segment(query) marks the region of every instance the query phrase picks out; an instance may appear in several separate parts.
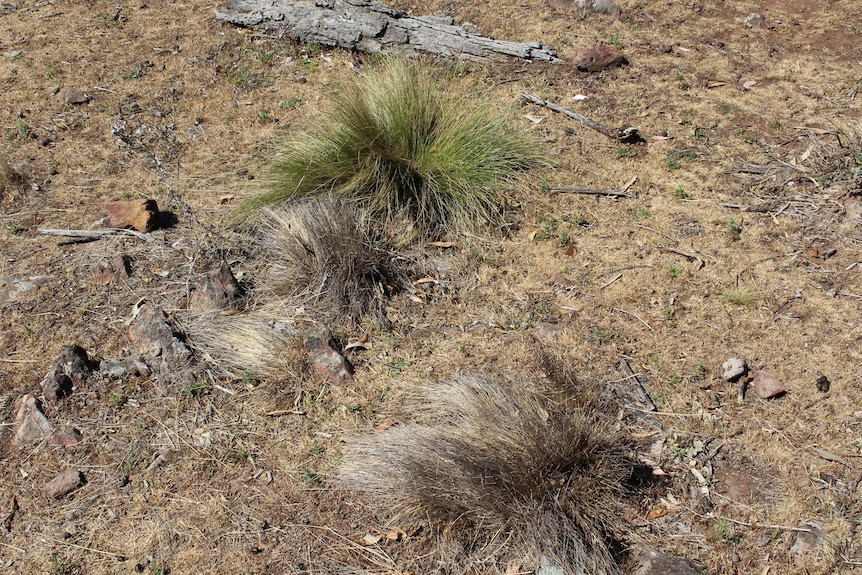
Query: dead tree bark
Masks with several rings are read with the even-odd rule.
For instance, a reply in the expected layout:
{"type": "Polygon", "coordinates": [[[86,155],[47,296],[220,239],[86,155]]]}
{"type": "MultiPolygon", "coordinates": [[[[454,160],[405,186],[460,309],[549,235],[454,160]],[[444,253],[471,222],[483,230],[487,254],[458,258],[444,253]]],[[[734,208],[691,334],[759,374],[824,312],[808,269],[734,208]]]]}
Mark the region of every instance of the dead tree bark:
{"type": "Polygon", "coordinates": [[[237,25],[281,34],[299,42],[346,48],[368,53],[376,53],[393,48],[475,60],[503,59],[507,56],[526,59],[560,62],[554,49],[540,42],[520,43],[501,41],[468,32],[465,28],[454,25],[454,20],[445,16],[427,16],[415,17],[372,0],[227,0],[226,10],[215,10],[217,19],[237,25]]]}

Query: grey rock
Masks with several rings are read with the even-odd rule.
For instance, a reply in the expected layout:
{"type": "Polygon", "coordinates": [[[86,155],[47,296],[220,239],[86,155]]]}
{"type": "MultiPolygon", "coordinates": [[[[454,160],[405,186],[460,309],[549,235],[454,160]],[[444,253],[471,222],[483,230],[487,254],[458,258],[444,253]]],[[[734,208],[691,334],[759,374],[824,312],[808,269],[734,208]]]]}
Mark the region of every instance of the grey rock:
{"type": "Polygon", "coordinates": [[[723,374],[723,379],[726,381],[732,381],[745,374],[748,370],[747,364],[744,360],[737,358],[730,358],[722,364],[723,374]]]}
{"type": "Polygon", "coordinates": [[[657,550],[648,548],[638,550],[637,556],[637,565],[632,575],[703,575],[703,571],[686,559],[665,554],[657,550]]]}
{"type": "Polygon", "coordinates": [[[315,372],[325,381],[333,385],[338,386],[349,384],[353,382],[352,369],[347,360],[331,347],[330,342],[331,336],[328,330],[324,329],[313,329],[306,333],[305,342],[309,360],[315,372]]]}
{"type": "Polygon", "coordinates": [[[41,410],[41,406],[38,400],[31,394],[25,394],[16,403],[16,414],[15,421],[16,431],[13,437],[13,445],[19,448],[31,443],[50,437],[56,430],[41,410]]]}
{"type": "Polygon", "coordinates": [[[816,550],[824,544],[825,538],[821,523],[809,520],[800,522],[799,527],[809,531],[798,531],[793,544],[790,550],[792,555],[798,555],[816,550]]]}
{"type": "Polygon", "coordinates": [[[236,302],[241,293],[240,286],[227,263],[222,263],[219,267],[208,272],[197,281],[190,296],[189,305],[190,309],[196,312],[206,312],[224,309],[231,309],[236,307],[236,302]]]}

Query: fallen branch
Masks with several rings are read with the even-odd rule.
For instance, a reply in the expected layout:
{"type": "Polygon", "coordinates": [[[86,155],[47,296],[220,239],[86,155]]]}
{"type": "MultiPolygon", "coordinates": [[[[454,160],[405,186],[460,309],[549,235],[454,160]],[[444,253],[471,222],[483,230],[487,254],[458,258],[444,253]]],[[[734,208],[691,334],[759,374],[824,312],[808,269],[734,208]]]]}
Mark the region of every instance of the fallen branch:
{"type": "Polygon", "coordinates": [[[608,137],[619,142],[631,144],[645,141],[636,128],[632,127],[618,128],[612,128],[584,116],[573,111],[543,99],[537,95],[521,92],[521,99],[547,108],[551,110],[564,115],[577,121],[589,128],[599,132],[608,137]]]}
{"type": "Polygon", "coordinates": [[[107,228],[102,230],[74,230],[52,229],[40,229],[36,232],[41,235],[68,237],[90,239],[99,239],[106,236],[113,235],[130,235],[151,243],[154,239],[151,235],[133,230],[118,228],[107,228]]]}
{"type": "Polygon", "coordinates": [[[508,56],[526,59],[560,62],[554,49],[540,42],[524,43],[501,41],[472,33],[463,27],[454,25],[454,19],[444,16],[424,16],[414,17],[376,1],[362,0],[227,0],[226,9],[214,11],[216,18],[233,24],[260,30],[276,32],[298,42],[345,48],[367,53],[378,53],[392,48],[427,52],[438,55],[476,60],[500,60],[508,56]]]}
{"type": "Polygon", "coordinates": [[[590,195],[599,195],[616,197],[631,198],[632,196],[626,192],[636,181],[638,176],[635,176],[618,189],[612,189],[608,190],[585,188],[550,188],[547,190],[551,193],[572,193],[590,195]]]}
{"type": "Polygon", "coordinates": [[[673,253],[684,257],[692,261],[696,261],[697,265],[696,270],[700,269],[705,265],[705,261],[698,255],[692,254],[664,244],[660,244],[656,247],[663,251],[673,253]]]}

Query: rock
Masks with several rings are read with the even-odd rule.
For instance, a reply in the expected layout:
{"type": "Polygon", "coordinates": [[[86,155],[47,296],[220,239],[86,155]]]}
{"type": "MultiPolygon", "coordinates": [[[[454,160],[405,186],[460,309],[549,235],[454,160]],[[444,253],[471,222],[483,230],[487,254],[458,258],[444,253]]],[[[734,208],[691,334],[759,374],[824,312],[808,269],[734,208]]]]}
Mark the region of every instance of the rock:
{"type": "Polygon", "coordinates": [[[190,296],[189,306],[192,311],[199,312],[206,312],[224,309],[235,309],[236,303],[241,292],[241,288],[227,263],[223,262],[220,267],[209,271],[197,281],[190,296]]]}
{"type": "Polygon", "coordinates": [[[582,50],[579,54],[575,63],[578,70],[584,72],[598,72],[609,68],[628,64],[628,61],[621,51],[613,47],[603,44],[598,44],[595,48],[582,50]]]}
{"type": "Polygon", "coordinates": [[[47,497],[55,499],[61,498],[84,484],[84,477],[79,471],[71,468],[67,468],[54,477],[49,483],[45,485],[44,492],[47,497]]]}
{"type": "Polygon", "coordinates": [[[845,201],[845,215],[846,219],[857,224],[862,224],[862,197],[852,196],[845,201]]]}
{"type": "Polygon", "coordinates": [[[821,523],[809,520],[800,522],[799,527],[809,531],[797,531],[795,539],[790,551],[792,555],[800,555],[815,550],[824,544],[825,539],[821,523]]]}
{"type": "Polygon", "coordinates": [[[55,401],[66,397],[71,394],[73,386],[82,387],[91,376],[93,367],[85,350],[77,345],[63,346],[59,355],[55,360],[51,369],[42,380],[41,386],[46,400],[55,401]]]}
{"type": "Polygon", "coordinates": [[[51,437],[49,443],[54,446],[60,447],[66,449],[79,444],[83,439],[82,433],[78,430],[74,428],[69,428],[64,431],[56,433],[51,437]]]}
{"type": "Polygon", "coordinates": [[[104,206],[107,213],[109,225],[115,228],[132,228],[141,232],[146,232],[156,228],[159,220],[160,213],[156,201],[152,199],[140,200],[120,200],[116,199],[105,202],[104,206]]]}
{"type": "Polygon", "coordinates": [[[764,18],[761,14],[757,13],[750,13],[750,15],[746,18],[745,23],[746,26],[753,29],[759,29],[763,27],[765,22],[764,18]]]}
{"type": "Polygon", "coordinates": [[[636,555],[637,565],[632,575],[703,575],[703,571],[687,560],[683,558],[668,555],[654,549],[640,549],[636,555]]]}
{"type": "Polygon", "coordinates": [[[824,375],[820,375],[816,381],[816,386],[819,391],[825,393],[829,391],[831,385],[829,379],[824,375]]]}
{"type": "Polygon", "coordinates": [[[550,285],[558,285],[568,287],[574,286],[575,285],[573,281],[559,273],[556,273],[551,276],[547,282],[550,285]]]}
{"type": "Polygon", "coordinates": [[[82,90],[74,87],[64,87],[57,92],[54,96],[54,101],[66,105],[78,105],[87,103],[90,101],[90,97],[85,94],[82,90]]]}
{"type": "Polygon", "coordinates": [[[12,277],[0,278],[0,303],[9,302],[24,302],[33,300],[37,295],[38,290],[50,279],[46,276],[33,276],[26,278],[16,278],[12,277]]]}
{"type": "Polygon", "coordinates": [[[127,362],[120,360],[103,359],[100,363],[99,368],[99,372],[105,377],[112,379],[118,379],[124,376],[129,370],[129,366],[127,362]]]}
{"type": "Polygon", "coordinates": [[[305,342],[309,360],[315,372],[325,381],[335,386],[347,385],[353,382],[352,369],[348,361],[330,346],[330,332],[324,328],[322,329],[313,329],[306,333],[305,342]]]}
{"type": "Polygon", "coordinates": [[[149,355],[155,358],[161,358],[161,372],[175,369],[188,363],[192,355],[187,345],[175,335],[174,331],[168,323],[166,314],[159,308],[150,304],[144,304],[140,309],[135,322],[129,327],[128,334],[130,340],[140,353],[149,355]]]}
{"type": "Polygon", "coordinates": [[[736,358],[730,358],[722,364],[723,374],[723,379],[726,381],[733,381],[740,377],[745,375],[748,370],[747,365],[744,360],[736,358]]]}
{"type": "Polygon", "coordinates": [[[547,322],[538,322],[535,327],[535,332],[536,338],[542,341],[548,341],[556,339],[561,330],[560,325],[547,322]]]}
{"type": "Polygon", "coordinates": [[[16,431],[12,441],[15,446],[19,448],[31,443],[45,439],[55,433],[56,429],[50,422],[41,410],[41,404],[32,394],[25,394],[16,403],[16,414],[15,421],[16,431]]]}
{"type": "Polygon", "coordinates": [[[106,285],[117,282],[127,282],[131,275],[130,258],[124,255],[117,255],[114,259],[109,262],[104,260],[99,263],[97,267],[96,278],[97,283],[101,285],[106,285]]]}
{"type": "Polygon", "coordinates": [[[581,10],[592,9],[593,11],[606,14],[619,15],[619,8],[612,0],[545,0],[545,4],[550,8],[556,10],[564,10],[576,8],[581,10]]]}
{"type": "Polygon", "coordinates": [[[782,381],[770,373],[763,370],[758,370],[753,373],[753,378],[751,384],[754,388],[758,396],[763,399],[767,399],[781,395],[787,392],[787,389],[782,381]]]}

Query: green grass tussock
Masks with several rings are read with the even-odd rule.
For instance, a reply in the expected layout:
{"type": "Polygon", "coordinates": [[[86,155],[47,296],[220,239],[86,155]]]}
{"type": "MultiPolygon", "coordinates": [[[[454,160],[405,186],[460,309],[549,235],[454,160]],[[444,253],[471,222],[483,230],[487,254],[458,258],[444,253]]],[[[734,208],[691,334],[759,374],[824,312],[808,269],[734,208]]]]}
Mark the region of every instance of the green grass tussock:
{"type": "Polygon", "coordinates": [[[504,187],[538,159],[529,138],[511,128],[504,118],[487,106],[478,106],[442,86],[429,71],[401,59],[391,59],[362,79],[343,87],[334,98],[331,113],[318,130],[298,136],[286,142],[270,173],[269,191],[251,202],[251,207],[274,205],[296,197],[328,193],[357,202],[377,220],[390,224],[409,217],[421,235],[429,237],[482,222],[496,222],[505,198],[504,187]]]}

